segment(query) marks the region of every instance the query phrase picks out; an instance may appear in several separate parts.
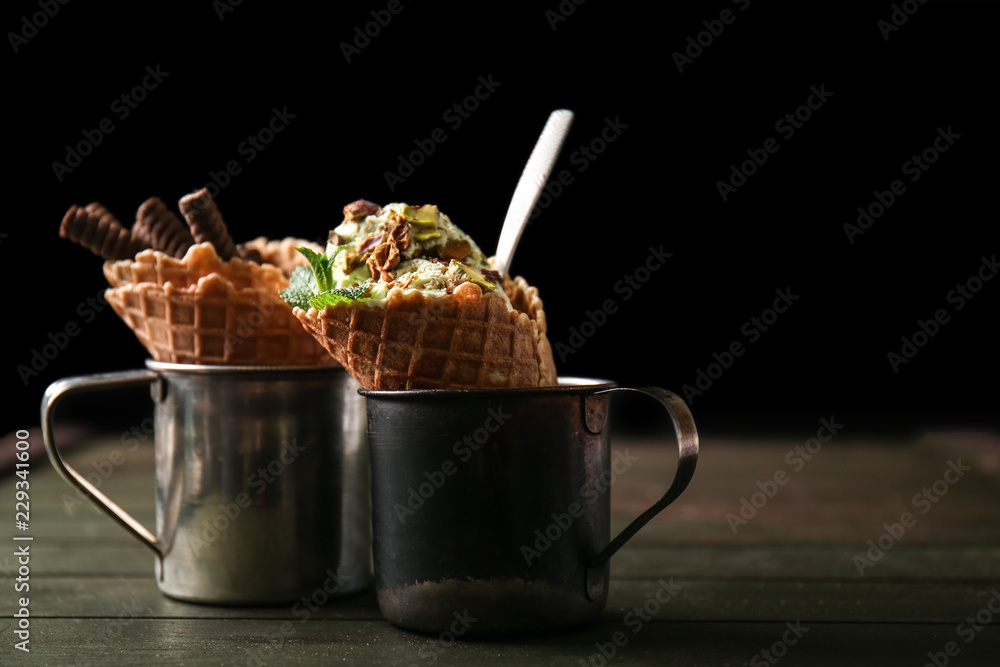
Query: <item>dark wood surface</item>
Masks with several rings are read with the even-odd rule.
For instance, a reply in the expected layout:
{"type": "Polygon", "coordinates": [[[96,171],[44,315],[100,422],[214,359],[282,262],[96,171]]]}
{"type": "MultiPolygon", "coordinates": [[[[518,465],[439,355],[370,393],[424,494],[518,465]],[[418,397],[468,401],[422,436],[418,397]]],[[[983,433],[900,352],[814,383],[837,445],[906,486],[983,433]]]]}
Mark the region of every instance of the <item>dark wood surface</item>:
{"type": "MultiPolygon", "coordinates": [[[[598,621],[571,629],[489,639],[449,640],[395,628],[381,618],[372,591],[325,604],[305,622],[287,607],[233,608],[192,605],[165,598],[154,585],[152,554],[68,487],[37,450],[30,461],[31,522],[28,532],[15,530],[15,478],[8,471],[0,481],[0,524],[8,546],[0,550],[0,660],[3,664],[67,665],[86,664],[250,665],[321,664],[430,665],[467,664],[586,665],[590,664],[719,665],[993,665],[1000,645],[1000,610],[1000,439],[979,433],[941,433],[906,444],[850,439],[844,431],[805,460],[794,452],[806,439],[744,441],[704,438],[695,479],[682,497],[647,526],[612,560],[612,583],[607,607],[598,621]],[[17,593],[16,535],[30,535],[30,593],[17,593]],[[30,654],[15,650],[19,596],[30,596],[30,654]],[[761,505],[745,524],[735,523],[743,498],[761,505]],[[677,592],[663,605],[654,596],[665,583],[677,592]],[[906,511],[914,517],[909,526],[893,527],[906,511]],[[640,624],[635,607],[655,612],[640,624]],[[884,554],[868,551],[881,540],[884,554]],[[924,488],[938,500],[921,499],[924,488]]],[[[615,531],[656,499],[672,475],[674,452],[637,441],[617,444],[640,458],[616,481],[612,496],[615,531]]],[[[145,524],[153,527],[152,450],[147,447],[129,453],[101,487],[145,524]]],[[[122,446],[114,436],[70,452],[72,463],[84,469],[122,446]]]]}

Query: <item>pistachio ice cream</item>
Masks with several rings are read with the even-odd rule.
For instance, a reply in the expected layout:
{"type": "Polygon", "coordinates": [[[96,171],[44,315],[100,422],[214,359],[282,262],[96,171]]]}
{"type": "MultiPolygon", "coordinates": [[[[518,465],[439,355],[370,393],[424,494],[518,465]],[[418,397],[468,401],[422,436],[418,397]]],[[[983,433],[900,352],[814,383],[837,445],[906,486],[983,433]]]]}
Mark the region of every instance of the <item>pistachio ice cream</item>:
{"type": "Polygon", "coordinates": [[[345,220],[330,233],[325,255],[320,256],[304,251],[311,264],[312,276],[305,270],[292,280],[292,285],[283,295],[290,304],[304,308],[317,307],[346,300],[362,301],[370,306],[383,307],[391,290],[400,290],[404,293],[420,292],[430,298],[453,293],[458,286],[472,282],[485,293],[495,292],[505,300],[508,310],[512,305],[502,289],[503,280],[499,273],[491,269],[488,259],[475,242],[434,205],[415,207],[400,202],[381,207],[361,199],[345,208],[345,220]]]}
{"type": "Polygon", "coordinates": [[[415,207],[400,202],[381,207],[361,199],[344,208],[344,221],[331,231],[325,253],[300,248],[310,265],[296,269],[282,295],[304,327],[366,389],[382,389],[532,387],[556,384],[557,377],[547,336],[544,310],[537,291],[521,278],[504,277],[491,268],[487,257],[476,244],[434,205],[415,207]]]}

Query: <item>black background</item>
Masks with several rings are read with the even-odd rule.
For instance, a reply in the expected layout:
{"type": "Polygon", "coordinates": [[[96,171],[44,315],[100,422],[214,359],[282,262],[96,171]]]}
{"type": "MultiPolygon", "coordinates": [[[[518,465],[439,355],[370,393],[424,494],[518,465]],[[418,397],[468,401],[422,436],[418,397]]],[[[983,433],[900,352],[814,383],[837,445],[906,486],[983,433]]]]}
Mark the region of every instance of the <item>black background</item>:
{"type": "Polygon", "coordinates": [[[816,6],[714,3],[653,9],[619,2],[542,2],[529,9],[467,3],[458,7],[402,0],[399,12],[347,60],[343,51],[388,3],[352,3],[342,8],[244,2],[220,14],[221,3],[104,5],[69,2],[33,33],[23,22],[41,15],[38,2],[7,3],[4,32],[33,34],[15,50],[6,37],[6,203],[0,250],[6,288],[3,433],[35,423],[44,387],[64,376],[140,367],[147,354],[109,307],[87,324],[78,307],[106,287],[98,257],[58,236],[59,222],[70,205],[99,201],[129,225],[140,202],[155,194],[171,204],[237,159],[242,169],[216,196],[234,239],[293,236],[323,240],[349,201],[435,203],[491,253],[520,171],[551,109],[568,108],[577,116],[554,173],[568,170],[574,180],[540,212],[525,233],[512,269],[538,287],[546,306],[552,344],[570,344],[570,337],[605,300],[614,299],[618,310],[572,354],[556,355],[561,374],[610,377],[624,384],[657,384],[681,393],[735,340],[747,350],[691,405],[702,431],[751,437],[779,431],[807,438],[831,415],[857,435],[872,432],[902,439],[936,428],[997,428],[996,319],[1000,280],[990,282],[958,312],[945,296],[997,252],[996,4],[930,2],[885,37],[879,25],[897,11],[888,3],[816,6]],[[941,307],[952,319],[896,373],[886,357],[941,307]],[[852,244],[842,228],[897,178],[907,191],[852,244]],[[771,136],[781,148],[724,202],[716,184],[771,136]],[[932,144],[941,127],[961,137],[914,183],[902,171],[903,163],[932,144]],[[448,138],[393,190],[385,175],[439,127],[448,138]],[[771,305],[779,288],[800,298],[752,345],[740,328],[771,305]],[[71,321],[81,332],[25,384],[18,369],[71,321]],[[116,126],[75,169],[58,179],[53,167],[106,117],[116,126]],[[660,246],[673,257],[627,300],[614,286],[660,246]],[[736,18],[680,71],[673,57],[726,9],[736,18]],[[832,94],[789,139],[775,130],[775,122],[807,102],[812,85],[832,94]],[[239,145],[268,125],[276,107],[295,116],[250,163],[239,145]],[[123,120],[113,102],[142,82],[148,66],[168,74],[123,120]],[[447,111],[475,93],[481,76],[497,86],[458,127],[447,111]],[[610,119],[622,131],[593,161],[571,156],[600,135],[610,119]],[[573,12],[552,24],[560,6],[573,12]]]}

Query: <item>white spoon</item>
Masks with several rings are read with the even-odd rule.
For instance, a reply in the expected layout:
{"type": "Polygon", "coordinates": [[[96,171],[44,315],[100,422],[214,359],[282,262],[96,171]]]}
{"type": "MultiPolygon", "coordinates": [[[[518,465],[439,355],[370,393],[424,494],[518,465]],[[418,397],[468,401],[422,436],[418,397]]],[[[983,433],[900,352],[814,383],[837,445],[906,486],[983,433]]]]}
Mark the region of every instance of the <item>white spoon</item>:
{"type": "Polygon", "coordinates": [[[494,261],[494,267],[504,278],[508,274],[513,255],[527,221],[548,178],[573,119],[573,112],[563,109],[552,112],[529,158],[518,182],[503,224],[494,261]]]}

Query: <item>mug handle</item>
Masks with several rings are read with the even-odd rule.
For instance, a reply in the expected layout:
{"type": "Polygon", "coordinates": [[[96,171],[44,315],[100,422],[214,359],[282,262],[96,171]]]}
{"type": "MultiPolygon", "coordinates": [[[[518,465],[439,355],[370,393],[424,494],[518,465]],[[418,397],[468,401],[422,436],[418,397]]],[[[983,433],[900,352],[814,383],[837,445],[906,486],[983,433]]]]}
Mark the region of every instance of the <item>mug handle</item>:
{"type": "Polygon", "coordinates": [[[56,381],[47,388],[42,399],[41,422],[43,440],[52,464],[68,484],[77,488],[95,502],[124,528],[153,550],[159,556],[163,555],[154,535],[63,460],[56,446],[53,435],[54,409],[61,399],[73,393],[81,393],[151,383],[157,380],[158,376],[155,372],[147,370],[125,371],[67,378],[56,381]]]}
{"type": "Polygon", "coordinates": [[[696,466],[699,449],[698,434],[689,408],[681,398],[672,392],[656,387],[615,387],[597,392],[593,395],[622,391],[629,391],[641,393],[656,399],[667,411],[672,421],[678,442],[679,456],[677,467],[673,481],[663,496],[652,506],[635,519],[595,556],[588,569],[587,580],[587,594],[590,599],[597,599],[603,588],[603,576],[604,566],[614,554],[650,520],[681,495],[692,478],[696,466]]]}

